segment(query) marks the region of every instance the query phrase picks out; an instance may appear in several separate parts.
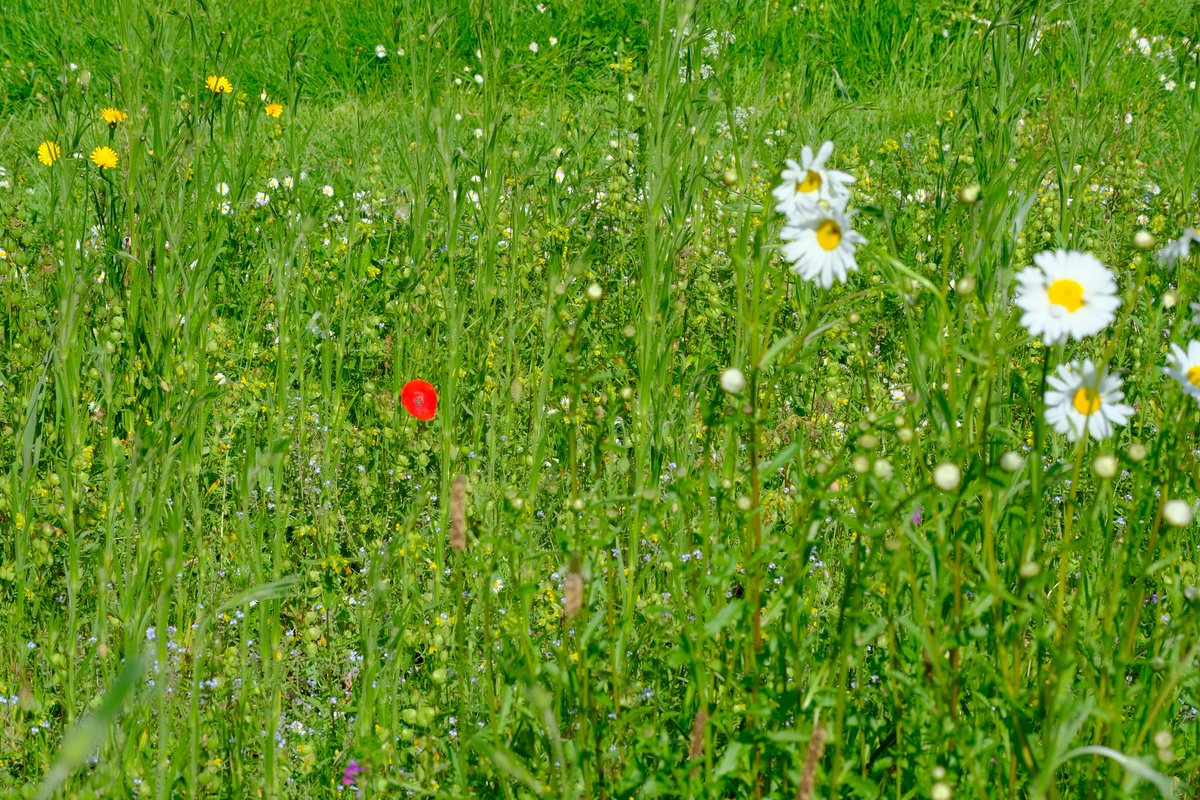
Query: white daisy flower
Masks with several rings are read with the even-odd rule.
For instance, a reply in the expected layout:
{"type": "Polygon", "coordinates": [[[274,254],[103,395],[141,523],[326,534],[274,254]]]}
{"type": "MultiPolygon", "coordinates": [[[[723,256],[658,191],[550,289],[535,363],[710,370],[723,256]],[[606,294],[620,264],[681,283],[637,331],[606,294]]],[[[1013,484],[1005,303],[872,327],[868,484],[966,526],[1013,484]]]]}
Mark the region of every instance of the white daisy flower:
{"type": "Polygon", "coordinates": [[[255,206],[262,207],[266,205],[270,202],[270,196],[263,192],[257,192],[255,199],[255,206]]]}
{"type": "Polygon", "coordinates": [[[218,195],[223,197],[228,195],[230,190],[229,185],[224,182],[219,182],[216,186],[216,191],[218,195]]]}
{"type": "Polygon", "coordinates": [[[381,59],[385,58],[389,54],[387,49],[384,45],[380,44],[375,46],[375,53],[377,57],[381,59]]]}
{"type": "Polygon", "coordinates": [[[267,182],[268,188],[273,189],[277,189],[279,186],[279,181],[274,177],[270,177],[267,182]]]}
{"type": "Polygon", "coordinates": [[[1186,229],[1180,237],[1167,244],[1158,254],[1159,264],[1165,267],[1173,266],[1176,262],[1189,256],[1191,243],[1200,241],[1200,227],[1186,229]]]}
{"type": "Polygon", "coordinates": [[[286,188],[290,189],[294,187],[294,182],[293,177],[289,175],[284,177],[282,181],[282,185],[286,188]]]}
{"type": "Polygon", "coordinates": [[[1081,362],[1075,361],[1059,366],[1054,374],[1047,379],[1048,388],[1044,398],[1046,406],[1044,417],[1047,422],[1074,443],[1087,434],[1096,439],[1104,439],[1112,435],[1115,427],[1125,425],[1135,409],[1122,402],[1124,394],[1119,374],[1099,370],[1089,358],[1081,362]]]}
{"type": "Polygon", "coordinates": [[[1036,254],[1033,258],[1035,266],[1025,268],[1017,276],[1019,285],[1013,302],[1024,311],[1020,323],[1034,336],[1041,336],[1047,344],[1065,342],[1069,338],[1081,339],[1101,331],[1113,322],[1120,300],[1116,293],[1116,281],[1110,270],[1090,254],[1059,249],[1036,254]]]}
{"type": "Polygon", "coordinates": [[[817,206],[803,214],[798,213],[790,216],[781,233],[781,238],[786,242],[782,249],[784,255],[792,264],[791,269],[805,279],[816,283],[823,288],[830,288],[835,281],[846,282],[848,271],[857,270],[855,255],[856,246],[868,242],[862,235],[851,229],[850,218],[852,214],[834,207],[817,206]]]}
{"type": "Polygon", "coordinates": [[[844,172],[826,169],[825,164],[833,150],[833,142],[825,141],[815,155],[810,147],[804,145],[800,163],[790,158],[786,162],[787,168],[781,173],[782,183],[771,192],[777,200],[776,210],[786,215],[810,209],[822,200],[839,209],[844,209],[850,197],[850,186],[856,178],[844,172]]]}
{"type": "Polygon", "coordinates": [[[1200,341],[1193,340],[1188,343],[1186,350],[1176,344],[1171,345],[1169,359],[1171,365],[1163,369],[1164,373],[1178,381],[1185,393],[1200,400],[1200,341]]]}
{"type": "Polygon", "coordinates": [[[334,188],[330,185],[324,185],[321,190],[323,194],[327,197],[332,198],[334,195],[334,188]]]}

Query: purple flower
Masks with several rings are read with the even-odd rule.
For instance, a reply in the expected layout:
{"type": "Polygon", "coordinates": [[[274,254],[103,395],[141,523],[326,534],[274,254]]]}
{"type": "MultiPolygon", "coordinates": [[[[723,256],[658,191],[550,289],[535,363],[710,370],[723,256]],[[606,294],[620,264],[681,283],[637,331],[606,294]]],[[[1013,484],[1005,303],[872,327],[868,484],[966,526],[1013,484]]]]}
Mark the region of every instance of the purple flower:
{"type": "Polygon", "coordinates": [[[342,782],[344,786],[351,786],[355,785],[358,775],[365,771],[363,767],[354,759],[351,758],[344,771],[342,782]]]}
{"type": "Polygon", "coordinates": [[[912,516],[912,522],[915,526],[921,524],[923,520],[922,516],[923,512],[923,507],[917,507],[912,516]]]}

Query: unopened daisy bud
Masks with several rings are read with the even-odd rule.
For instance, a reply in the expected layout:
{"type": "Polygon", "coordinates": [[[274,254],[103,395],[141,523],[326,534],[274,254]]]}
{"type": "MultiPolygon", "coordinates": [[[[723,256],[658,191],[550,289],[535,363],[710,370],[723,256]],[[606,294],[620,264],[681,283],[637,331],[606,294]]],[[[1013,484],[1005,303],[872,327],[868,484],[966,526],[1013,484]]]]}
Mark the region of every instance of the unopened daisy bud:
{"type": "Polygon", "coordinates": [[[1176,291],[1172,290],[1165,291],[1161,298],[1161,303],[1164,309],[1170,309],[1176,306],[1178,302],[1178,295],[1176,291]]]}
{"type": "Polygon", "coordinates": [[[960,188],[956,194],[958,200],[965,205],[972,205],[978,201],[981,189],[978,184],[972,184],[968,186],[960,188]]]}
{"type": "Polygon", "coordinates": [[[1111,479],[1117,474],[1118,466],[1116,458],[1110,454],[1103,454],[1096,458],[1093,464],[1093,470],[1098,477],[1105,479],[1111,479]]]}
{"type": "Polygon", "coordinates": [[[594,282],[587,287],[586,294],[589,301],[598,302],[603,298],[603,291],[601,286],[597,283],[594,282]]]}
{"type": "Polygon", "coordinates": [[[1024,460],[1020,454],[1015,451],[1007,451],[1001,456],[1000,463],[1001,469],[1009,473],[1013,473],[1021,469],[1024,460]]]}
{"type": "Polygon", "coordinates": [[[976,281],[974,277],[970,275],[964,275],[956,282],[955,289],[956,293],[961,296],[967,296],[974,292],[976,285],[976,281]]]}
{"type": "Polygon", "coordinates": [[[852,462],[852,467],[855,472],[859,474],[865,474],[870,470],[871,464],[870,460],[864,455],[859,455],[855,456],[852,462]]]}
{"type": "Polygon", "coordinates": [[[933,472],[933,481],[935,486],[943,491],[949,492],[958,488],[961,482],[961,469],[956,465],[948,462],[944,462],[936,466],[933,472]]]}
{"type": "Polygon", "coordinates": [[[936,782],[931,788],[931,800],[951,800],[952,796],[952,792],[951,788],[947,783],[941,782],[936,782]]]}
{"type": "Polygon", "coordinates": [[[730,167],[724,170],[722,174],[722,181],[726,186],[731,187],[737,184],[738,180],[738,174],[736,168],[730,167]]]}
{"type": "Polygon", "coordinates": [[[889,461],[885,459],[879,459],[874,462],[873,469],[874,474],[878,479],[886,481],[891,479],[893,475],[893,468],[889,461]]]}
{"type": "Polygon", "coordinates": [[[1163,510],[1163,517],[1166,522],[1173,527],[1182,528],[1187,526],[1192,522],[1193,516],[1193,512],[1191,506],[1185,501],[1177,499],[1173,499],[1166,503],[1163,510]]]}
{"type": "Polygon", "coordinates": [[[732,367],[725,370],[720,377],[720,384],[723,390],[730,394],[738,394],[745,388],[746,382],[745,375],[737,368],[732,367]]]}
{"type": "Polygon", "coordinates": [[[858,443],[863,449],[872,450],[879,445],[879,440],[877,436],[868,433],[863,435],[859,438],[858,443]]]}
{"type": "Polygon", "coordinates": [[[1156,243],[1155,237],[1150,232],[1143,229],[1138,231],[1133,238],[1133,244],[1138,250],[1147,251],[1153,248],[1156,243]]]}
{"type": "Polygon", "coordinates": [[[1021,564],[1019,568],[1019,575],[1024,578],[1032,578],[1036,576],[1040,573],[1040,565],[1034,561],[1026,561],[1021,564]]]}
{"type": "Polygon", "coordinates": [[[745,512],[750,510],[752,506],[752,500],[747,496],[740,494],[736,500],[736,504],[739,510],[745,512]]]}
{"type": "Polygon", "coordinates": [[[1144,460],[1148,453],[1146,446],[1139,442],[1135,442],[1129,445],[1127,453],[1130,459],[1135,462],[1140,462],[1144,460]]]}
{"type": "Polygon", "coordinates": [[[903,427],[896,431],[898,439],[903,443],[910,443],[914,436],[914,430],[908,427],[903,427]]]}

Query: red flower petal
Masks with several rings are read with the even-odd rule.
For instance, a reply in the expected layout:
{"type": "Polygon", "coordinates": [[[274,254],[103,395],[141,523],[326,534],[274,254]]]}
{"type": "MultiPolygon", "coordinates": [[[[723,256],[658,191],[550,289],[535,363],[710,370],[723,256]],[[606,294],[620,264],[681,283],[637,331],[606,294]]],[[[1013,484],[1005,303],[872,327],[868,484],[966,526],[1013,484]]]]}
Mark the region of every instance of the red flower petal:
{"type": "Polygon", "coordinates": [[[438,397],[435,387],[427,381],[415,379],[405,384],[401,393],[401,400],[405,409],[416,418],[425,421],[432,419],[436,414],[438,397]]]}

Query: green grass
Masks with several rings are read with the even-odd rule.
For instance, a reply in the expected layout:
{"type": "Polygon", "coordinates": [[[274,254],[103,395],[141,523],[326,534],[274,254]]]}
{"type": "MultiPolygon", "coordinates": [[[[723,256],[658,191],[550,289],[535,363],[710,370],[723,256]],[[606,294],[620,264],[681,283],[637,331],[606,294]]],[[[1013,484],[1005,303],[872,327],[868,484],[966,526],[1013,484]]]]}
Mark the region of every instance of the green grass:
{"type": "Polygon", "coordinates": [[[1164,522],[1165,501],[1198,497],[1197,403],[1163,372],[1168,345],[1195,337],[1196,256],[1169,270],[1132,241],[1145,228],[1163,244],[1199,222],[1200,99],[1192,4],[1026,3],[1015,9],[944,2],[790,3],[494,2],[33,3],[20,0],[0,21],[0,639],[0,797],[810,797],[1126,797],[1193,796],[1200,785],[1200,530],[1164,522]],[[854,174],[859,271],[828,291],[797,279],[779,253],[780,218],[770,194],[785,160],[831,138],[834,167],[854,174]],[[1123,304],[1112,327],[1081,342],[1045,347],[1021,327],[1013,277],[1041,250],[1086,249],[1115,271],[1123,304]],[[1120,370],[1134,417],[1110,439],[1073,445],[1042,421],[1044,379],[1061,362],[1088,357],[1120,370]],[[415,377],[438,386],[438,416],[421,423],[401,407],[401,387],[415,377]],[[466,476],[465,551],[451,546],[455,476],[466,476]],[[931,475],[947,461],[962,470],[957,488],[938,490],[931,475]],[[119,153],[118,168],[101,172],[86,157],[101,144],[119,153]],[[746,389],[730,396],[718,379],[731,365],[746,373],[746,389]],[[53,167],[37,162],[42,140],[63,148],[53,167]],[[233,95],[206,91],[207,75],[227,76],[233,95]],[[1092,469],[1108,453],[1120,467],[1110,479],[1092,469]],[[260,93],[286,107],[278,120],[264,114],[260,93]],[[99,118],[104,106],[130,115],[112,128],[99,118]]]}

